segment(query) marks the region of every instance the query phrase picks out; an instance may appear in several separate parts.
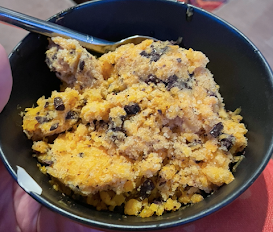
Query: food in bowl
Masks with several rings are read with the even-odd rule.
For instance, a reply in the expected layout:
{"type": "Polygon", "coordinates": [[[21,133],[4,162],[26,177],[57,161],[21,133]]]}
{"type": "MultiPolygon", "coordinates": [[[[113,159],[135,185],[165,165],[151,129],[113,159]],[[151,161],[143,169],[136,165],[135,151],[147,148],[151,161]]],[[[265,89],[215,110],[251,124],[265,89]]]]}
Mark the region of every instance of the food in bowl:
{"type": "Polygon", "coordinates": [[[23,129],[29,139],[33,140],[32,148],[40,163],[39,166],[41,171],[50,175],[55,189],[81,199],[99,210],[113,210],[118,206],[124,206],[124,214],[145,217],[160,215],[167,211],[175,211],[184,206],[202,201],[205,196],[213,192],[223,185],[232,182],[234,178],[230,165],[237,163],[241,156],[240,153],[247,147],[246,126],[241,122],[240,110],[226,111],[218,86],[206,66],[209,60],[202,52],[182,48],[169,42],[147,40],[137,45],[127,44],[97,58],[81,47],[77,41],[56,37],[51,40],[46,56],[46,62],[50,68],[63,83],[59,91],[53,91],[51,97],[38,99],[36,107],[27,108],[23,120],[23,129]]]}

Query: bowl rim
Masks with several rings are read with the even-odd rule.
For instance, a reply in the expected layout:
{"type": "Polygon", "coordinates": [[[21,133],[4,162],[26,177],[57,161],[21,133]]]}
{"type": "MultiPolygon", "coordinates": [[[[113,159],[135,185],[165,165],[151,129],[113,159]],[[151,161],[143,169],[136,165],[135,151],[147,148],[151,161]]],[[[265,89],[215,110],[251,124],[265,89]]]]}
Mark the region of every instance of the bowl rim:
{"type": "MultiPolygon", "coordinates": [[[[272,133],[271,143],[261,163],[252,175],[244,185],[226,198],[225,200],[192,216],[168,222],[149,224],[151,223],[136,225],[114,224],[97,221],[76,215],[60,208],[49,202],[41,196],[32,192],[28,192],[24,189],[29,195],[44,206],[55,212],[73,220],[95,228],[111,230],[127,230],[131,231],[140,230],[150,230],[163,229],[183,225],[194,221],[204,217],[213,213],[224,207],[233,201],[249,188],[259,176],[265,168],[269,161],[273,152],[273,135],[272,133]]],[[[251,40],[235,27],[218,16],[201,8],[175,0],[148,0],[152,1],[170,2],[174,4],[181,4],[198,12],[223,24],[245,40],[248,44],[252,46],[254,51],[259,55],[269,74],[272,81],[273,79],[273,73],[271,68],[266,60],[257,47],[253,44],[251,40]]],[[[95,0],[76,5],[59,12],[47,19],[47,21],[57,20],[70,12],[70,11],[100,2],[108,3],[106,2],[114,2],[120,0],[95,0]]],[[[5,166],[15,181],[18,183],[17,178],[17,174],[13,168],[10,165],[0,146],[0,156],[5,166]]],[[[20,45],[33,33],[29,33],[17,44],[8,56],[10,59],[20,45]]]]}

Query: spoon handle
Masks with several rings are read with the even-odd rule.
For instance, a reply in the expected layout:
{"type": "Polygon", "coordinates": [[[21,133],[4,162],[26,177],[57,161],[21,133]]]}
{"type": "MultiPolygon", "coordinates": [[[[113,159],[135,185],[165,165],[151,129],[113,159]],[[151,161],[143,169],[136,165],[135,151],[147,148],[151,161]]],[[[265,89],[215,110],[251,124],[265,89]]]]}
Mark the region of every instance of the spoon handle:
{"type": "Polygon", "coordinates": [[[78,40],[81,45],[87,48],[95,51],[100,52],[100,46],[95,45],[110,45],[113,43],[108,41],[96,38],[95,37],[80,33],[72,30],[51,22],[38,19],[37,18],[20,13],[0,6],[0,21],[22,28],[28,31],[33,32],[44,35],[49,37],[60,36],[65,38],[69,38],[78,40]]]}

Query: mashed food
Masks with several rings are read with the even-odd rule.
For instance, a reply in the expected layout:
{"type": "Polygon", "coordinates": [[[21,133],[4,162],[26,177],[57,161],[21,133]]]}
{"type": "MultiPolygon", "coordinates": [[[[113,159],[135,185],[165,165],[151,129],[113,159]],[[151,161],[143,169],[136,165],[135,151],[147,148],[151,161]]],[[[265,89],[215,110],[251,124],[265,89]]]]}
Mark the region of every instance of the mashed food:
{"type": "Polygon", "coordinates": [[[35,108],[27,108],[23,120],[23,129],[29,139],[33,140],[33,149],[40,163],[40,170],[52,177],[54,188],[80,198],[100,210],[113,210],[118,206],[123,206],[125,215],[136,215],[142,217],[149,217],[153,215],[161,215],[167,211],[175,211],[183,206],[202,201],[205,196],[216,190],[220,185],[231,183],[234,179],[230,166],[238,161],[239,153],[243,151],[247,144],[245,135],[247,131],[238,110],[234,112],[226,111],[219,89],[206,65],[209,60],[202,52],[184,49],[169,42],[157,42],[147,40],[138,45],[129,44],[96,58],[79,45],[78,41],[54,37],[50,43],[46,56],[46,62],[49,67],[62,81],[61,91],[53,91],[50,98],[40,97],[35,108]]]}

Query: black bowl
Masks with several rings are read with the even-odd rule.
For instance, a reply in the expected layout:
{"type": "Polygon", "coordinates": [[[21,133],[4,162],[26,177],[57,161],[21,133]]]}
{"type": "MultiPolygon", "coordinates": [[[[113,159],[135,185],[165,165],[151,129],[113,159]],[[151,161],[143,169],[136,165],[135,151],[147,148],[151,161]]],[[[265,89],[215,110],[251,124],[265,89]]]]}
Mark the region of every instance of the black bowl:
{"type": "Polygon", "coordinates": [[[257,48],[242,34],[229,24],[205,11],[189,5],[178,2],[158,0],[105,0],[103,1],[94,1],[71,8],[54,16],[49,20],[76,30],[101,38],[114,41],[132,35],[138,34],[152,36],[162,40],[175,40],[179,37],[183,37],[183,46],[204,52],[211,59],[208,67],[214,75],[216,82],[221,86],[220,91],[225,101],[227,109],[234,110],[238,107],[242,108],[242,115],[249,131],[247,135],[249,144],[245,152],[246,157],[239,166],[235,174],[235,179],[231,184],[223,186],[212,196],[199,203],[184,209],[158,217],[142,218],[132,216],[124,217],[119,212],[100,212],[91,207],[84,206],[52,189],[48,177],[40,172],[36,165],[36,160],[32,157],[31,144],[22,131],[22,119],[19,115],[20,111],[27,107],[31,107],[41,95],[50,96],[52,90],[59,89],[59,82],[53,73],[49,71],[45,63],[45,53],[48,41],[45,37],[30,33],[13,51],[10,55],[10,60],[14,81],[11,97],[8,104],[0,115],[0,151],[2,159],[12,176],[17,180],[17,166],[23,167],[36,181],[43,189],[41,196],[32,192],[28,193],[39,202],[60,214],[97,228],[127,230],[161,229],[179,225],[201,218],[227,205],[241,194],[251,185],[264,169],[272,154],[273,114],[273,88],[272,73],[267,63],[257,48]]]}

